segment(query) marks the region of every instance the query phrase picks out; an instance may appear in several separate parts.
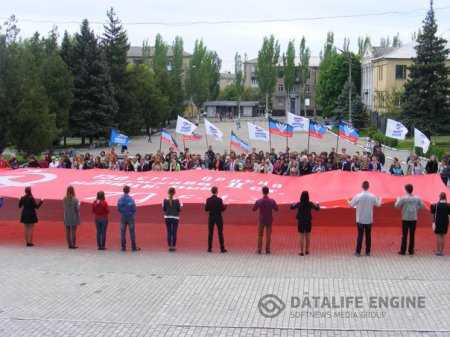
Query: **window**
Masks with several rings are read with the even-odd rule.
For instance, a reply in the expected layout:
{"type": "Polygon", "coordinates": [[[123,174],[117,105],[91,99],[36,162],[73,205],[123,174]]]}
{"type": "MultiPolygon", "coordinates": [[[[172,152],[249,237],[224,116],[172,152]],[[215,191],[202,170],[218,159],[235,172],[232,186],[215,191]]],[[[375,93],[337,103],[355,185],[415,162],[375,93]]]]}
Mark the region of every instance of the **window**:
{"type": "Polygon", "coordinates": [[[278,90],[279,92],[283,92],[284,90],[284,84],[283,83],[279,83],[278,86],[278,90]]]}
{"type": "Polygon", "coordinates": [[[312,94],[311,93],[311,87],[309,85],[305,85],[304,90],[305,90],[305,94],[308,95],[312,94]]]}
{"type": "Polygon", "coordinates": [[[251,81],[252,86],[257,86],[257,80],[254,76],[253,78],[252,76],[251,81]]]}
{"type": "Polygon", "coordinates": [[[383,80],[383,66],[380,66],[377,68],[378,72],[378,80],[381,81],[383,80]]]}
{"type": "Polygon", "coordinates": [[[406,65],[396,65],[395,70],[395,76],[396,80],[405,80],[406,78],[406,67],[407,69],[406,65]]]}

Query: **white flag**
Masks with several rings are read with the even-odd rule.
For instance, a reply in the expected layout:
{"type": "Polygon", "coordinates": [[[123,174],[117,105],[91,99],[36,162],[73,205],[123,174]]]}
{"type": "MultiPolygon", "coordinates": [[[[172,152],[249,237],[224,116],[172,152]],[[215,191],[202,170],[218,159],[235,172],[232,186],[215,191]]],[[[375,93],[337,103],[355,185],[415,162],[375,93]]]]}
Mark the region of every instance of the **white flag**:
{"type": "Polygon", "coordinates": [[[418,147],[422,148],[423,152],[423,153],[427,153],[431,142],[429,138],[419,130],[415,128],[414,131],[414,143],[415,147],[418,147]]]}
{"type": "Polygon", "coordinates": [[[392,138],[402,140],[404,140],[408,132],[408,129],[401,123],[391,119],[387,120],[386,132],[385,136],[392,138]]]}
{"type": "Polygon", "coordinates": [[[214,139],[220,141],[223,139],[223,132],[213,124],[211,123],[206,119],[204,119],[206,134],[209,135],[213,136],[214,139]]]}
{"type": "Polygon", "coordinates": [[[299,131],[303,131],[308,132],[309,130],[309,119],[298,115],[293,114],[289,112],[288,111],[287,119],[287,123],[293,126],[293,128],[294,132],[299,131]]]}
{"type": "Polygon", "coordinates": [[[192,135],[193,131],[198,127],[195,124],[184,118],[180,116],[178,116],[177,120],[176,129],[176,133],[178,133],[184,135],[192,135]]]}
{"type": "Polygon", "coordinates": [[[247,122],[248,125],[249,139],[262,141],[269,142],[269,132],[263,128],[259,126],[249,122],[247,122]]]}

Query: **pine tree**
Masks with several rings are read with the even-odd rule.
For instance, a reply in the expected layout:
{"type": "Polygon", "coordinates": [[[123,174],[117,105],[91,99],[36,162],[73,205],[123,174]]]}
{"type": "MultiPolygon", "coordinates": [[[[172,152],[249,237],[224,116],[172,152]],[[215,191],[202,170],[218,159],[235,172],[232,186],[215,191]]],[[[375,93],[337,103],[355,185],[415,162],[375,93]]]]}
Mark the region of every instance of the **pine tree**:
{"type": "Polygon", "coordinates": [[[446,64],[449,53],[447,46],[447,41],[437,35],[437,26],[433,6],[433,2],[431,0],[431,7],[423,23],[423,27],[417,38],[417,42],[416,49],[417,55],[409,69],[410,73],[409,78],[405,86],[402,109],[402,117],[409,127],[418,127],[429,136],[439,133],[445,133],[450,131],[450,105],[449,101],[450,91],[449,69],[446,64]]]}
{"type": "Polygon", "coordinates": [[[66,31],[65,30],[61,45],[60,51],[60,55],[62,59],[73,73],[74,59],[74,38],[66,31]]]}
{"type": "Polygon", "coordinates": [[[114,93],[104,54],[98,43],[97,39],[91,30],[88,21],[84,20],[81,26],[81,31],[75,35],[74,58],[74,71],[75,75],[74,80],[74,98],[69,120],[71,130],[74,134],[82,137],[83,144],[87,136],[91,140],[95,137],[106,136],[111,126],[113,126],[113,119],[117,112],[117,105],[113,93],[114,93]]]}
{"type": "Polygon", "coordinates": [[[123,121],[122,114],[126,113],[124,110],[123,102],[127,93],[124,89],[127,65],[127,54],[130,47],[128,40],[127,34],[112,6],[107,12],[108,21],[104,28],[104,34],[102,40],[102,46],[104,50],[106,62],[109,70],[112,86],[114,90],[114,97],[118,105],[118,112],[114,117],[114,121],[116,125],[120,125],[123,121]]]}

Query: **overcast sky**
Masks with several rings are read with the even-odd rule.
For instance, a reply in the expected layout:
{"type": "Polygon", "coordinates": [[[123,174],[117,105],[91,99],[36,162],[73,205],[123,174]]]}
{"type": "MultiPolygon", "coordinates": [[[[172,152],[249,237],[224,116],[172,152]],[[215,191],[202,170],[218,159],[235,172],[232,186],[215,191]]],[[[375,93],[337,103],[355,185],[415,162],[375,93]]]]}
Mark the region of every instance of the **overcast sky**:
{"type": "MultiPolygon", "coordinates": [[[[429,5],[429,0],[381,0],[373,1],[351,0],[275,0],[226,0],[222,1],[206,0],[125,0],[80,0],[74,1],[26,0],[0,1],[1,22],[12,13],[18,17],[22,37],[28,37],[36,31],[47,33],[53,25],[57,25],[61,34],[65,29],[73,33],[79,29],[79,22],[84,18],[88,18],[97,34],[101,34],[107,8],[113,6],[126,26],[131,44],[141,46],[144,39],[154,40],[156,33],[161,33],[166,41],[171,42],[177,34],[183,37],[186,51],[191,52],[196,39],[202,38],[209,48],[218,52],[223,61],[223,71],[232,70],[235,51],[252,58],[256,57],[264,35],[274,34],[279,40],[283,51],[290,39],[295,39],[297,48],[302,35],[305,35],[313,55],[319,55],[328,31],[334,31],[337,46],[341,47],[345,36],[352,40],[351,48],[357,48],[356,40],[358,36],[367,35],[371,37],[374,45],[378,44],[380,37],[400,33],[403,43],[410,43],[412,33],[420,27],[429,5]],[[290,19],[303,18],[309,19],[287,22],[212,24],[187,24],[193,21],[242,21],[290,19]],[[329,18],[335,16],[360,15],[362,14],[378,14],[348,18],[329,18]],[[170,25],[152,24],[130,24],[138,22],[162,22],[170,25]],[[174,25],[174,21],[184,25],[174,25]],[[390,12],[383,15],[378,15],[384,12],[390,12]],[[310,20],[318,17],[322,19],[310,20]]],[[[435,0],[436,13],[441,34],[448,39],[450,35],[450,0],[435,0]]]]}

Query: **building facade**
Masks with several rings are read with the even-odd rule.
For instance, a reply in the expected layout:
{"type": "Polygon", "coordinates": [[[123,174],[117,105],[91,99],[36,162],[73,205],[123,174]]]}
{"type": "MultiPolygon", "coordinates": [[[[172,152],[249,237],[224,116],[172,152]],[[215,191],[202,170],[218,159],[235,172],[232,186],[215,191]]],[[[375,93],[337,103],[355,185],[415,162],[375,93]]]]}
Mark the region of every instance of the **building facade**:
{"type": "MultiPolygon", "coordinates": [[[[154,47],[148,47],[147,53],[144,57],[144,48],[136,46],[131,46],[127,54],[127,60],[129,64],[140,64],[144,63],[145,59],[148,58],[151,64],[154,54],[154,47]]],[[[184,51],[183,54],[183,66],[184,76],[186,75],[192,56],[191,54],[184,51]]],[[[169,46],[168,49],[167,56],[169,60],[169,67],[172,57],[173,59],[173,52],[172,47],[169,46]]]]}
{"type": "Polygon", "coordinates": [[[225,72],[220,74],[220,78],[219,83],[220,90],[222,90],[226,87],[234,83],[236,78],[235,74],[230,72],[225,72]]]}
{"type": "MultiPolygon", "coordinates": [[[[408,67],[410,67],[416,55],[416,51],[413,45],[407,45],[397,48],[385,48],[373,47],[368,49],[365,54],[362,61],[361,82],[361,99],[368,111],[381,113],[386,113],[389,105],[398,103],[400,106],[399,95],[402,92],[409,75],[408,67]]],[[[450,57],[446,62],[450,68],[450,57]]]]}
{"type": "MultiPolygon", "coordinates": [[[[319,110],[319,109],[316,103],[316,89],[319,72],[320,59],[317,57],[311,57],[309,64],[309,76],[304,87],[304,96],[301,103],[300,90],[300,84],[297,82],[293,89],[289,94],[285,87],[283,78],[279,77],[277,80],[276,86],[271,98],[272,106],[272,115],[284,116],[287,110],[288,111],[298,115],[304,114],[305,109],[308,115],[315,115],[319,110]]],[[[250,59],[252,60],[247,60],[243,63],[244,85],[247,88],[258,88],[258,83],[256,75],[256,69],[257,59],[250,59]]]]}

